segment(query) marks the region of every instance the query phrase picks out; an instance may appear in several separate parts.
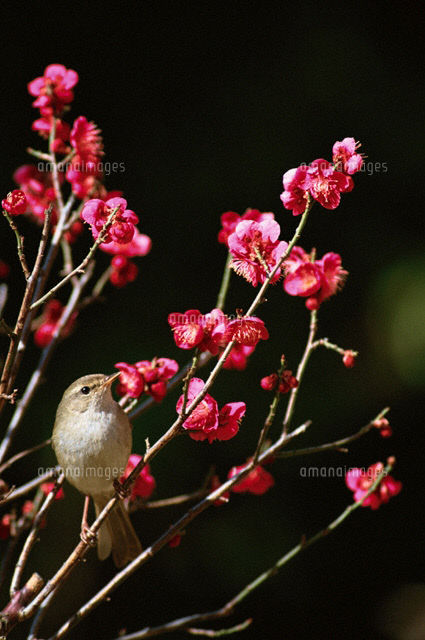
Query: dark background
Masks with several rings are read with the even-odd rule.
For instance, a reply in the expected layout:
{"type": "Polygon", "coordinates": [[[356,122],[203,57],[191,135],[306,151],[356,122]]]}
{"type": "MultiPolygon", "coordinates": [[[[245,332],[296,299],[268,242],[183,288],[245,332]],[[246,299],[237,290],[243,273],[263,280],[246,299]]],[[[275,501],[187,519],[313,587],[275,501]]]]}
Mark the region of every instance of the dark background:
{"type": "MultiPolygon", "coordinates": [[[[330,158],[333,141],[354,135],[375,169],[355,176],[356,187],[333,213],[315,206],[301,244],[308,250],[339,252],[350,275],[343,291],[320,310],[320,334],[361,352],[356,368],[346,371],[337,355],[326,351],[314,355],[300,394],[294,425],[311,417],[313,425],[297,444],[303,447],[351,434],[388,404],[395,436],[385,441],[374,432],[352,446],[349,455],[335,453],[274,464],[275,487],[263,497],[233,496],[230,506],[207,511],[191,525],[178,549],[164,549],[70,635],[74,638],[114,638],[122,627],[132,631],[182,615],[217,608],[301,539],[328,524],[353,498],[340,478],[304,479],[299,470],[307,465],[330,467],[367,466],[392,454],[398,458],[394,475],[404,483],[402,494],[376,512],[362,508],[334,534],[305,552],[254,594],[225,625],[253,616],[253,626],[240,637],[252,639],[406,638],[410,608],[425,610],[423,594],[423,392],[425,384],[424,277],[422,198],[423,168],[421,51],[423,3],[385,3],[160,2],[92,3],[82,6],[53,3],[23,3],[2,11],[1,194],[12,189],[11,172],[27,160],[25,146],[41,144],[29,128],[36,115],[25,85],[53,62],[61,62],[81,75],[69,121],[83,114],[103,129],[107,162],[124,163],[125,171],[107,177],[108,188],[121,189],[154,243],[150,256],[140,260],[140,277],[134,285],[110,293],[107,304],[89,308],[80,319],[78,329],[57,351],[48,378],[29,411],[14,450],[39,442],[50,434],[57,403],[68,383],[84,373],[113,371],[114,362],[169,356],[184,364],[186,354],[175,347],[166,320],[168,312],[197,308],[206,313],[214,306],[225,257],[224,248],[216,242],[220,213],[230,209],[242,213],[247,206],[275,212],[284,239],[290,240],[297,221],[280,205],[281,177],[287,169],[320,157],[330,158]]],[[[259,387],[259,378],[274,370],[282,351],[294,370],[306,339],[308,318],[301,300],[284,297],[279,284],[259,312],[271,332],[271,340],[258,346],[245,373],[224,372],[213,390],[219,404],[245,398],[249,408],[237,439],[209,446],[183,438],[169,446],[151,465],[157,481],[156,498],[195,489],[212,462],[222,477],[251,452],[270,398],[259,387]]],[[[77,541],[82,498],[69,485],[32,557],[28,570],[37,569],[47,579],[77,541]]],[[[77,569],[44,623],[44,638],[113,575],[112,562],[99,563],[92,552],[87,562],[77,569]]],[[[176,393],[135,423],[135,451],[143,452],[145,436],[154,441],[175,416],[176,393]]],[[[180,514],[179,510],[133,516],[145,546],[180,514]]],[[[7,479],[18,484],[34,476],[37,466],[54,464],[52,452],[15,467],[7,479]]],[[[226,311],[248,306],[255,291],[244,282],[233,278],[226,311]]],[[[14,261],[14,240],[3,225],[0,248],[3,258],[14,261]]],[[[15,259],[16,277],[6,314],[12,321],[22,282],[15,259]]],[[[33,348],[19,382],[23,385],[39,354],[33,348]]],[[[31,225],[20,219],[31,252],[31,225]]]]}

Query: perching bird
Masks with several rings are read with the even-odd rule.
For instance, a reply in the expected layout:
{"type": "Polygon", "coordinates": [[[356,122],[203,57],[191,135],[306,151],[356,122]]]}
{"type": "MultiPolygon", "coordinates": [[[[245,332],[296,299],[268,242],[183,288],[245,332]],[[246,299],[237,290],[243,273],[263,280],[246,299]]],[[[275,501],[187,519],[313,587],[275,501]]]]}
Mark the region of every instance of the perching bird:
{"type": "MultiPolygon", "coordinates": [[[[93,497],[96,518],[114,494],[113,481],[122,475],[131,452],[132,442],[131,424],[127,415],[113,398],[111,392],[111,385],[121,374],[117,373],[110,376],[99,374],[86,375],[78,379],[67,388],[58,407],[53,431],[52,444],[58,461],[70,483],[86,496],[86,503],[83,516],[82,534],[83,538],[88,528],[87,520],[88,496],[93,497]]],[[[99,529],[97,547],[98,556],[102,561],[111,554],[117,567],[122,567],[137,556],[142,550],[140,542],[133,528],[128,514],[122,501],[119,501],[99,529]]]]}

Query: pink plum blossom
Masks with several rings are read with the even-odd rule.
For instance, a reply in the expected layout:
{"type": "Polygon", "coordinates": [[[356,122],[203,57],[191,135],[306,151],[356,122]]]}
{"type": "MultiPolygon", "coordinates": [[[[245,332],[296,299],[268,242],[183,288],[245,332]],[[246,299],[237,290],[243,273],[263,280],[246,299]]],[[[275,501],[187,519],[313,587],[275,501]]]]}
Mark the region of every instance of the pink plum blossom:
{"type": "Polygon", "coordinates": [[[109,199],[105,202],[99,199],[92,199],[87,201],[84,206],[81,213],[81,218],[91,226],[91,230],[94,238],[97,239],[103,227],[114,210],[119,209],[112,224],[109,228],[105,236],[105,241],[110,242],[114,241],[120,244],[128,244],[133,238],[135,231],[135,225],[138,221],[137,215],[131,210],[127,209],[127,201],[119,197],[109,199]]]}
{"type": "Polygon", "coordinates": [[[337,170],[342,171],[348,175],[352,175],[361,169],[363,162],[363,158],[361,154],[357,153],[357,149],[362,145],[356,141],[351,137],[347,137],[342,140],[334,143],[332,151],[333,151],[333,162],[337,170]]]}
{"type": "Polygon", "coordinates": [[[250,317],[240,317],[217,326],[215,330],[215,336],[217,340],[221,339],[222,343],[234,341],[239,345],[251,347],[255,347],[259,340],[268,340],[269,334],[262,320],[254,316],[250,317]]]}
{"type": "MultiPolygon", "coordinates": [[[[258,223],[254,221],[244,220],[238,224],[234,233],[229,236],[228,241],[229,250],[232,256],[231,267],[254,286],[264,282],[277,264],[287,248],[287,242],[279,241],[280,225],[274,220],[267,219],[258,223]]],[[[270,282],[276,282],[282,273],[279,268],[270,282]]]]}
{"type": "MultiPolygon", "coordinates": [[[[378,476],[383,471],[384,467],[383,463],[377,462],[369,467],[366,471],[359,468],[351,468],[347,473],[345,478],[346,486],[354,492],[354,502],[360,502],[371,488],[378,476]]],[[[364,501],[361,506],[365,507],[369,506],[374,510],[380,507],[382,503],[387,503],[390,498],[398,494],[402,488],[402,483],[396,480],[391,475],[386,475],[382,480],[377,489],[370,494],[364,501]]]]}
{"type": "Polygon", "coordinates": [[[150,251],[152,246],[152,242],[150,237],[139,232],[139,230],[135,227],[133,236],[130,242],[126,243],[119,243],[114,241],[100,244],[100,249],[105,252],[111,254],[118,254],[123,255],[129,258],[138,256],[139,257],[147,255],[150,251]]]}
{"type": "Polygon", "coordinates": [[[236,344],[231,350],[226,359],[222,368],[230,370],[232,369],[240,371],[244,370],[247,366],[248,358],[255,350],[255,346],[247,346],[236,344]]]}
{"type": "MultiPolygon", "coordinates": [[[[190,415],[183,423],[183,427],[190,432],[189,435],[196,440],[203,440],[207,438],[210,433],[215,438],[219,423],[218,416],[219,414],[216,400],[211,395],[206,394],[202,401],[198,404],[190,415]]],[[[200,378],[192,378],[189,383],[187,398],[187,408],[202,390],[205,384],[200,378]]],[[[180,414],[183,408],[184,396],[182,393],[177,403],[176,410],[180,414]]]]}
{"type": "MultiPolygon", "coordinates": [[[[245,477],[234,485],[231,490],[236,493],[248,492],[257,495],[261,495],[268,491],[274,484],[274,477],[260,465],[257,465],[245,477]]],[[[236,466],[231,469],[228,474],[228,479],[230,479],[246,468],[246,464],[244,465],[236,466]]]]}
{"type": "MultiPolygon", "coordinates": [[[[138,497],[146,499],[150,497],[156,486],[156,482],[150,471],[150,467],[147,463],[142,469],[131,488],[130,501],[134,501],[138,497]]],[[[127,478],[136,466],[138,465],[142,458],[139,454],[131,454],[129,458],[123,475],[120,480],[123,481],[127,478]]]]}
{"type": "Polygon", "coordinates": [[[73,69],[67,69],[61,64],[52,64],[47,66],[42,77],[37,77],[28,84],[28,90],[31,96],[37,97],[32,106],[39,108],[42,115],[48,115],[52,114],[59,115],[62,111],[65,105],[73,101],[74,95],[72,90],[79,80],[78,75],[73,69]]]}
{"type": "Polygon", "coordinates": [[[352,189],[352,184],[349,178],[341,172],[335,170],[331,163],[323,159],[318,159],[313,161],[308,169],[308,186],[311,196],[321,204],[324,208],[332,210],[336,208],[340,202],[340,193],[352,189]]]}
{"type": "Polygon", "coordinates": [[[248,208],[243,215],[239,215],[238,213],[231,211],[226,212],[221,215],[221,222],[222,228],[218,235],[218,241],[223,244],[227,245],[229,236],[234,232],[240,221],[247,220],[252,220],[256,222],[261,222],[264,220],[274,220],[274,214],[270,212],[260,212],[260,210],[248,208]]]}
{"type": "Polygon", "coordinates": [[[299,296],[307,298],[306,305],[309,310],[318,309],[323,301],[336,293],[342,286],[348,273],[342,268],[341,257],[335,253],[327,253],[319,260],[315,260],[300,247],[294,247],[289,257],[285,262],[286,274],[283,285],[286,292],[290,295],[295,296],[299,296]]]}

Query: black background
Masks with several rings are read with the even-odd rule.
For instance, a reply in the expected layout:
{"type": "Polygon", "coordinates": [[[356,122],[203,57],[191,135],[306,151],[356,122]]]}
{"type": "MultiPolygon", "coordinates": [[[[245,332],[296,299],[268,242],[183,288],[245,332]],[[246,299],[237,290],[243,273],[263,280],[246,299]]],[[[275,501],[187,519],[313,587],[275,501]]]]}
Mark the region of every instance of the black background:
{"type": "MultiPolygon", "coordinates": [[[[108,188],[121,190],[153,241],[153,252],[141,261],[138,283],[110,294],[107,304],[89,308],[80,319],[78,329],[57,351],[48,378],[31,407],[16,444],[16,450],[49,437],[59,396],[72,379],[89,372],[112,371],[114,362],[168,356],[185,363],[185,354],[174,346],[166,320],[168,312],[197,308],[207,313],[214,305],[225,257],[224,248],[216,242],[220,213],[230,209],[242,213],[247,206],[275,212],[284,239],[290,239],[297,221],[280,203],[282,173],[290,168],[319,157],[330,158],[333,141],[354,135],[373,170],[355,176],[356,187],[335,212],[315,207],[301,243],[308,250],[339,252],[350,274],[345,289],[320,312],[320,332],[341,345],[358,349],[361,355],[354,370],[346,370],[333,352],[318,353],[313,359],[301,392],[294,425],[310,417],[314,424],[298,445],[312,445],[354,432],[388,404],[395,436],[385,442],[374,432],[352,447],[349,455],[335,453],[277,464],[272,469],[277,485],[263,497],[235,496],[228,507],[210,510],[192,524],[178,549],[164,549],[70,635],[74,638],[115,638],[122,627],[132,631],[179,616],[217,608],[307,534],[312,534],[339,514],[352,499],[341,478],[302,478],[300,468],[309,465],[328,467],[366,466],[393,453],[398,458],[394,475],[404,483],[402,494],[375,513],[362,508],[338,531],[290,563],[283,571],[246,600],[226,625],[253,616],[254,622],[243,638],[408,638],[384,630],[408,605],[401,595],[390,616],[385,603],[395,590],[423,582],[422,452],[424,445],[422,395],[425,384],[423,311],[425,303],[422,202],[423,168],[421,50],[423,3],[401,3],[139,2],[91,4],[21,3],[2,10],[2,149],[1,194],[11,190],[13,169],[27,161],[24,148],[41,144],[29,127],[36,115],[25,85],[54,61],[76,70],[80,77],[70,119],[84,114],[103,129],[107,162],[123,163],[125,170],[107,177],[108,188]]],[[[181,438],[152,463],[159,498],[198,487],[210,463],[216,464],[222,479],[233,464],[240,464],[251,451],[270,398],[259,389],[258,379],[273,370],[283,351],[294,369],[306,338],[308,318],[301,300],[284,297],[278,284],[260,311],[272,338],[258,347],[245,374],[225,371],[213,390],[220,404],[245,398],[249,410],[237,439],[210,446],[181,438]]],[[[69,485],[29,563],[47,578],[76,543],[82,499],[69,485]]],[[[110,562],[100,565],[92,552],[87,563],[78,568],[44,622],[44,638],[114,574],[110,562]]],[[[143,452],[145,436],[154,441],[174,417],[176,395],[135,423],[135,451],[143,452]]],[[[174,513],[137,514],[133,519],[145,546],[179,515],[174,513]]],[[[234,277],[226,310],[249,306],[254,290],[234,277]]],[[[33,477],[37,464],[33,458],[10,473],[9,481],[17,483],[33,477]]],[[[23,286],[15,261],[16,276],[6,312],[11,320],[23,286]]],[[[14,242],[3,225],[1,247],[3,258],[14,261],[14,242]]],[[[20,219],[30,253],[35,240],[30,223],[20,219]]],[[[33,348],[19,382],[22,386],[38,356],[33,348]]],[[[54,464],[53,453],[45,452],[38,465],[54,464]]]]}

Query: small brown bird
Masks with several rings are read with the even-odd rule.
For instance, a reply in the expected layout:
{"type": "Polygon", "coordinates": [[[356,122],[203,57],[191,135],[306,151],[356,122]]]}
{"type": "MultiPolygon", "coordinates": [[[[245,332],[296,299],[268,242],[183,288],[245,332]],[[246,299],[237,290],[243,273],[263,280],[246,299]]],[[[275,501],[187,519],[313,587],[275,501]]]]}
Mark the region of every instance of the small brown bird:
{"type": "MultiPolygon", "coordinates": [[[[88,528],[87,520],[88,496],[93,497],[96,517],[114,494],[113,482],[123,474],[132,446],[131,424],[127,415],[113,398],[111,392],[111,385],[121,374],[117,373],[110,376],[99,374],[86,375],[78,379],[67,388],[58,407],[53,431],[52,444],[58,461],[70,483],[86,496],[86,503],[83,516],[82,534],[83,538],[88,528]]],[[[142,550],[140,542],[134,530],[123,502],[119,501],[99,530],[97,547],[98,557],[102,560],[108,557],[111,552],[116,566],[122,567],[137,556],[142,550]]]]}

